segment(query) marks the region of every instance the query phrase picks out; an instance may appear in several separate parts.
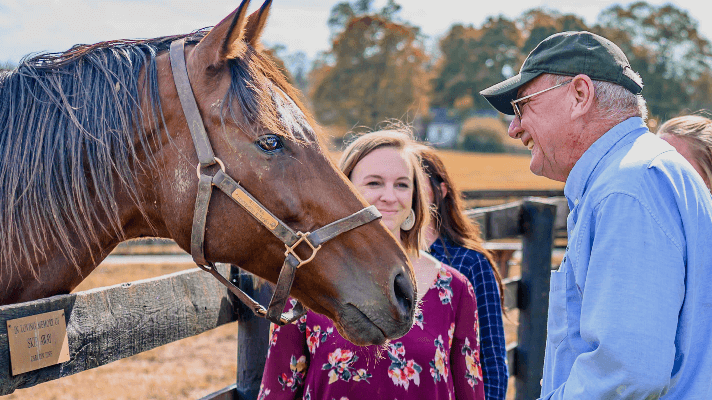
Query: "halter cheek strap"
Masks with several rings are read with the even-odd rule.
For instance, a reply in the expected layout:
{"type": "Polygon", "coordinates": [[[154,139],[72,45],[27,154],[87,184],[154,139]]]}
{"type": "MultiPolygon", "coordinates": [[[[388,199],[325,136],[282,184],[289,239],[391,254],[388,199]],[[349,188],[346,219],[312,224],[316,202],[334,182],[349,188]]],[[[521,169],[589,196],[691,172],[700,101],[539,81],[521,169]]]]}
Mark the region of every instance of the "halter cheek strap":
{"type": "Polygon", "coordinates": [[[196,103],[187,72],[184,53],[184,38],[171,42],[170,51],[171,66],[178,95],[192,136],[199,162],[197,166],[198,186],[191,237],[191,255],[198,266],[209,272],[222,283],[257,315],[266,318],[275,324],[282,325],[293,322],[306,313],[304,306],[299,302],[287,313],[283,312],[297,269],[301,266],[313,260],[322,244],[343,233],[380,218],[382,214],[373,206],[367,207],[349,216],[331,223],[313,232],[295,232],[268,210],[236,181],[226,174],[224,165],[220,159],[215,157],[196,103]],[[286,245],[285,260],[279,275],[273,296],[267,309],[261,305],[224,277],[216,270],[213,263],[207,260],[204,255],[204,241],[207,213],[214,185],[237,203],[286,245]],[[304,242],[311,250],[310,256],[302,260],[295,252],[296,247],[304,242]],[[201,169],[218,163],[221,169],[211,176],[203,173],[201,169]]]}

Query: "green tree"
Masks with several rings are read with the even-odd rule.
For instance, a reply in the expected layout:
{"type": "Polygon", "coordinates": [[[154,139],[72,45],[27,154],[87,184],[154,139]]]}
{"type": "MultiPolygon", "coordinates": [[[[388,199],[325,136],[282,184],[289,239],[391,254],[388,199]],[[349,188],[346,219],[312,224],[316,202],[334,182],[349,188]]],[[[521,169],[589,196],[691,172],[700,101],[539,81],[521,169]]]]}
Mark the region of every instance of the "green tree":
{"type": "Polygon", "coordinates": [[[330,11],[330,16],[327,22],[331,32],[332,40],[340,33],[344,31],[352,19],[361,16],[374,14],[390,21],[396,21],[397,14],[402,7],[393,0],[388,0],[387,4],[379,11],[374,10],[372,6],[373,0],[355,0],[353,4],[346,2],[337,3],[330,11]]]}
{"type": "Polygon", "coordinates": [[[695,89],[690,99],[689,105],[680,112],[688,113],[692,111],[705,110],[712,111],[712,71],[706,71],[694,82],[695,89]]]}
{"type": "Polygon", "coordinates": [[[299,51],[290,53],[285,45],[281,44],[277,44],[266,50],[280,69],[284,72],[289,82],[294,85],[303,92],[307,90],[308,85],[309,63],[308,56],[303,51],[299,51]]]}
{"type": "Polygon", "coordinates": [[[463,121],[460,134],[462,139],[458,144],[457,148],[467,151],[496,153],[503,152],[507,150],[505,143],[503,139],[507,137],[507,124],[497,118],[485,118],[471,117],[463,121]]]}
{"type": "Polygon", "coordinates": [[[453,25],[448,33],[440,42],[440,52],[442,56],[436,69],[436,75],[432,82],[432,104],[439,107],[455,108],[459,104],[471,104],[474,109],[488,108],[488,103],[478,93],[483,89],[510,77],[518,71],[527,55],[539,42],[554,33],[569,30],[586,30],[587,26],[580,17],[569,14],[565,15],[555,11],[537,8],[525,12],[514,21],[501,16],[488,18],[481,28],[471,26],[453,25]]]}
{"type": "Polygon", "coordinates": [[[431,80],[432,88],[431,101],[433,106],[451,108],[458,104],[472,104],[474,108],[488,108],[488,102],[477,93],[481,90],[511,76],[515,67],[519,66],[523,59],[520,50],[523,40],[521,33],[514,22],[501,16],[495,18],[489,17],[481,28],[457,24],[452,26],[449,32],[439,43],[441,58],[436,68],[435,77],[431,80]]]}
{"type": "Polygon", "coordinates": [[[378,13],[370,8],[371,0],[361,0],[354,4],[340,3],[333,7],[329,25],[336,30],[342,23],[344,28],[334,35],[331,49],[318,60],[310,77],[312,83],[310,94],[316,117],[321,123],[374,128],[382,121],[393,118],[406,119],[409,112],[423,105],[423,89],[427,83],[424,77],[424,65],[427,60],[419,29],[404,22],[394,22],[395,15],[400,7],[391,0],[378,13]]]}
{"type": "Polygon", "coordinates": [[[0,64],[0,72],[5,71],[9,71],[15,69],[17,66],[12,63],[8,61],[7,62],[1,63],[0,64]]]}
{"type": "Polygon", "coordinates": [[[522,26],[522,35],[527,38],[524,43],[521,52],[525,55],[529,54],[540,42],[551,35],[559,32],[589,30],[586,24],[580,17],[570,14],[562,14],[557,11],[543,8],[536,8],[524,12],[517,20],[519,26],[522,26]]]}
{"type": "Polygon", "coordinates": [[[603,11],[599,16],[596,31],[619,45],[627,55],[633,69],[642,76],[644,84],[643,95],[647,100],[650,113],[662,119],[668,119],[691,107],[709,106],[711,91],[710,81],[712,61],[712,49],[708,40],[699,34],[698,22],[685,11],[670,4],[657,6],[642,2],[637,2],[626,7],[615,5],[603,11]]]}

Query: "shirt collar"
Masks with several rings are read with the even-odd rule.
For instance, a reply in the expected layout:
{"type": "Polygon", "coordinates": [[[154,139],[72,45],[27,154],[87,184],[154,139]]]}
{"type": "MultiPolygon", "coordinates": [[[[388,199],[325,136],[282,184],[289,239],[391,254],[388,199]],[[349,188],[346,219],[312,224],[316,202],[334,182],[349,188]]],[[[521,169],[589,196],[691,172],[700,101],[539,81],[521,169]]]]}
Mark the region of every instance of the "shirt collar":
{"type": "Polygon", "coordinates": [[[446,246],[448,248],[452,245],[450,244],[448,239],[441,236],[439,236],[433,243],[430,248],[430,252],[437,255],[438,254],[444,254],[446,246]]]}
{"type": "Polygon", "coordinates": [[[623,138],[633,131],[639,131],[638,135],[642,134],[647,131],[647,126],[641,117],[632,117],[615,126],[608,131],[591,145],[573,167],[565,183],[564,192],[569,204],[569,208],[572,209],[578,204],[585,190],[589,179],[593,173],[599,162],[619,144],[623,138]]]}

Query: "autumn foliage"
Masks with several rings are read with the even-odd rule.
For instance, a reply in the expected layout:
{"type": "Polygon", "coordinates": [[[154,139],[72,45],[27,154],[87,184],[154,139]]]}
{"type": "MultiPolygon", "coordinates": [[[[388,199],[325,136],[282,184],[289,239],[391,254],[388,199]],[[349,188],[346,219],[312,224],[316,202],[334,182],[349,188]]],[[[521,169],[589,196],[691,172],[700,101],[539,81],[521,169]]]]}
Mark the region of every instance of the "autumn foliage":
{"type": "MultiPolygon", "coordinates": [[[[501,15],[488,17],[480,26],[453,24],[444,36],[436,39],[435,47],[425,47],[426,39],[417,27],[397,17],[402,6],[391,0],[380,10],[372,8],[373,0],[341,1],[332,7],[328,23],[332,44],[313,64],[307,79],[301,77],[299,86],[304,89],[319,123],[346,131],[378,128],[383,121],[396,118],[407,122],[428,121],[430,107],[445,108],[455,113],[463,120],[493,109],[478,92],[516,74],[528,54],[539,42],[554,33],[575,30],[587,30],[605,36],[619,45],[627,55],[634,70],[642,76],[645,87],[643,91],[649,110],[651,128],[659,121],[703,109],[712,110],[712,44],[698,32],[699,23],[686,11],[670,4],[658,6],[641,1],[627,5],[614,5],[602,10],[594,24],[587,24],[581,17],[544,8],[529,9],[513,19],[501,15]]],[[[470,127],[468,135],[495,131],[470,127]]],[[[493,140],[494,136],[470,139],[474,143],[493,140]]]]}
{"type": "Polygon", "coordinates": [[[332,62],[325,62],[315,68],[311,76],[312,82],[310,96],[317,118],[324,124],[331,125],[362,126],[374,128],[382,121],[392,118],[408,119],[408,115],[427,109],[425,98],[428,87],[424,66],[427,59],[418,35],[418,29],[391,21],[381,15],[364,15],[352,18],[334,40],[329,56],[332,62]]]}

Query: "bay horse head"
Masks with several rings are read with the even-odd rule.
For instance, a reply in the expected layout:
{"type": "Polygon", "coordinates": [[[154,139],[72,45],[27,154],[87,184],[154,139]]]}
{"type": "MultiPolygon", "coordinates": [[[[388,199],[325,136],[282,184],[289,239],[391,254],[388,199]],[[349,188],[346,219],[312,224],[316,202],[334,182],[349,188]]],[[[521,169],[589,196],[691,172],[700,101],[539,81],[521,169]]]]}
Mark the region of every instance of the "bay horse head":
{"type": "MultiPolygon", "coordinates": [[[[3,205],[0,217],[0,305],[69,292],[81,282],[117,244],[126,239],[149,236],[172,238],[185,251],[195,250],[194,216],[201,200],[197,193],[204,177],[226,177],[289,231],[311,232],[359,212],[369,206],[328,157],[314,128],[316,124],[299,100],[299,93],[289,84],[259,43],[268,16],[271,0],[249,16],[246,1],[211,29],[190,34],[137,41],[116,41],[77,46],[64,53],[39,55],[22,61],[18,69],[0,78],[0,159],[0,187],[3,205]],[[183,109],[168,47],[180,40],[185,72],[207,141],[219,163],[203,162],[190,128],[196,122],[183,109]]],[[[413,270],[404,252],[382,223],[367,219],[323,244],[317,254],[304,243],[292,242],[291,256],[306,261],[296,269],[291,295],[315,311],[332,319],[343,336],[357,344],[375,344],[406,334],[413,322],[415,291],[413,270]]],[[[245,204],[237,205],[235,196],[219,192],[206,199],[200,259],[211,265],[216,262],[231,263],[274,283],[278,282],[286,245],[245,204]]]]}

